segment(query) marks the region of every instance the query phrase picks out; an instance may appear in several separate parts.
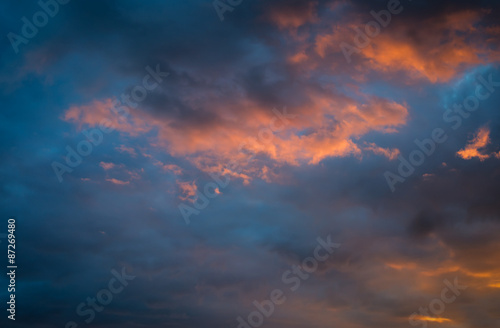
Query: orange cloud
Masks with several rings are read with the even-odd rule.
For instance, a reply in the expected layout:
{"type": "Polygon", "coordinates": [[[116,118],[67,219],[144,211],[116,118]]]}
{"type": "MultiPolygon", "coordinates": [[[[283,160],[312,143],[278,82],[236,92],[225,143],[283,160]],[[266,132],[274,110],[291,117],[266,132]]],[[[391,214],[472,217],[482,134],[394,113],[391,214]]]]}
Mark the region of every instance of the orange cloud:
{"type": "MultiPolygon", "coordinates": [[[[204,125],[180,124],[170,119],[160,120],[143,111],[133,111],[126,122],[116,120],[115,127],[118,131],[128,133],[134,136],[140,135],[153,129],[158,132],[156,139],[151,145],[157,148],[161,148],[173,156],[181,156],[193,162],[199,169],[209,172],[217,168],[234,177],[240,178],[247,184],[255,175],[269,180],[269,171],[263,171],[264,163],[259,163],[257,157],[251,158],[248,153],[257,154],[259,159],[268,158],[276,165],[288,164],[292,165],[315,164],[329,157],[361,156],[362,150],[355,141],[360,137],[370,132],[392,133],[397,131],[396,128],[406,123],[408,111],[405,105],[375,97],[365,96],[364,102],[360,103],[349,98],[332,93],[307,90],[308,94],[307,102],[290,110],[265,110],[247,100],[240,100],[239,105],[227,104],[212,109],[212,114],[216,114],[218,119],[204,125]],[[237,161],[239,165],[238,170],[223,168],[232,161],[237,161]],[[246,111],[229,111],[228,107],[244,107],[246,111]],[[293,111],[293,117],[284,117],[293,111]]],[[[91,106],[71,107],[63,118],[79,125],[85,124],[94,125],[109,114],[108,108],[112,103],[108,100],[101,102],[94,102],[91,106]]],[[[369,150],[382,155],[392,157],[396,154],[394,150],[384,150],[372,144],[369,150]]]]}
{"type": "Polygon", "coordinates": [[[294,63],[296,64],[304,61],[307,60],[308,56],[307,55],[304,51],[300,51],[302,52],[299,52],[290,56],[288,59],[289,62],[294,63]]]}
{"type": "Polygon", "coordinates": [[[430,18],[420,24],[417,28],[412,24],[393,18],[394,27],[388,28],[382,28],[379,34],[370,38],[362,48],[357,48],[354,38],[357,34],[355,28],[365,31],[365,26],[368,21],[366,17],[355,17],[352,21],[335,25],[331,30],[317,35],[313,46],[317,55],[323,58],[328,54],[343,54],[340,44],[344,42],[359,50],[351,55],[352,58],[357,57],[363,60],[353,66],[357,71],[376,70],[382,72],[395,72],[403,70],[413,78],[424,78],[433,83],[446,82],[454,78],[466,69],[478,64],[483,64],[498,61],[500,57],[500,52],[489,45],[484,39],[497,40],[499,33],[497,27],[485,27],[478,25],[487,12],[465,10],[467,11],[453,12],[442,16],[430,18]]]}
{"type": "Polygon", "coordinates": [[[121,112],[116,108],[112,99],[106,99],[102,101],[94,101],[91,105],[73,106],[65,112],[62,118],[65,121],[75,123],[81,131],[83,125],[94,126],[104,125],[108,128],[112,128],[115,130],[125,132],[133,136],[137,136],[138,134],[148,132],[152,127],[137,115],[133,115],[138,111],[128,108],[126,109],[131,113],[128,115],[120,115],[121,112]]]}
{"type": "Polygon", "coordinates": [[[113,163],[100,162],[100,166],[105,170],[107,170],[111,169],[115,167],[115,164],[113,163]]]}
{"type": "Polygon", "coordinates": [[[486,147],[490,142],[489,136],[490,132],[487,127],[481,127],[477,132],[473,140],[469,141],[465,148],[457,152],[457,155],[463,159],[468,160],[474,158],[479,158],[480,161],[483,161],[491,156],[482,152],[481,153],[481,149],[486,147]]]}
{"type": "Polygon", "coordinates": [[[418,267],[417,266],[415,263],[386,263],[384,264],[391,268],[399,271],[404,270],[413,270],[418,267]]]}
{"type": "Polygon", "coordinates": [[[182,173],[182,169],[178,166],[174,164],[164,164],[166,165],[162,165],[163,170],[167,171],[171,171],[172,172],[176,175],[181,175],[182,173]]]}
{"type": "Polygon", "coordinates": [[[187,130],[182,136],[183,140],[179,140],[181,135],[167,129],[162,129],[160,139],[171,141],[170,150],[177,155],[189,155],[193,153],[205,152],[216,153],[228,160],[237,155],[243,150],[264,154],[279,163],[298,165],[302,163],[315,164],[327,157],[342,157],[361,152],[353,139],[372,131],[378,131],[388,133],[397,131],[393,128],[405,123],[408,112],[403,105],[376,98],[369,99],[367,103],[359,105],[351,101],[347,103],[339,101],[331,97],[322,95],[311,95],[311,102],[307,108],[296,108],[297,115],[302,119],[293,119],[282,131],[274,132],[269,128],[275,116],[271,111],[263,118],[247,118],[246,126],[238,125],[224,125],[213,131],[187,130]],[[310,131],[305,134],[300,132],[306,130],[310,131]]]}
{"type": "Polygon", "coordinates": [[[121,185],[128,185],[129,183],[129,181],[124,181],[112,178],[108,178],[105,180],[114,184],[121,185]]]}
{"type": "Polygon", "coordinates": [[[314,22],[318,20],[316,13],[317,2],[305,2],[300,6],[278,6],[268,9],[267,14],[267,19],[274,23],[281,29],[296,29],[301,26],[307,23],[314,22]]]}
{"type": "Polygon", "coordinates": [[[452,320],[447,318],[438,318],[426,316],[415,316],[414,319],[417,320],[427,321],[440,323],[451,322],[452,322],[452,320]]]}
{"type": "Polygon", "coordinates": [[[457,37],[443,44],[438,44],[437,40],[435,45],[428,45],[428,49],[422,49],[410,43],[400,40],[396,40],[387,36],[381,36],[365,49],[361,52],[371,63],[375,69],[382,71],[406,70],[413,78],[423,77],[427,78],[432,83],[449,81],[459,73],[463,67],[475,65],[482,62],[478,55],[481,51],[473,47],[461,37],[457,37]]]}
{"type": "Polygon", "coordinates": [[[181,194],[179,195],[179,199],[184,200],[182,201],[189,200],[194,201],[197,191],[197,187],[195,181],[189,182],[185,182],[177,181],[177,185],[178,185],[181,191],[181,194]]]}
{"type": "Polygon", "coordinates": [[[399,149],[389,149],[380,147],[373,143],[368,143],[368,146],[363,149],[368,150],[373,152],[373,153],[378,155],[382,155],[386,157],[390,160],[393,160],[397,158],[400,154],[400,153],[399,149]]]}
{"type": "MultiPolygon", "coordinates": [[[[64,113],[63,120],[76,124],[80,129],[84,126],[94,126],[106,121],[116,130],[136,137],[152,131],[156,134],[149,140],[151,145],[172,155],[185,158],[206,172],[219,171],[248,183],[252,178],[273,179],[273,167],[283,165],[314,165],[329,157],[361,156],[366,151],[394,160],[398,155],[400,150],[383,148],[373,143],[358,145],[358,139],[371,132],[393,133],[406,122],[408,115],[407,105],[362,94],[356,89],[356,100],[340,93],[335,86],[323,83],[321,90],[311,86],[302,86],[299,99],[290,110],[296,117],[285,124],[279,121],[273,123],[282,127],[277,131],[268,128],[276,115],[256,101],[236,93],[231,99],[221,100],[219,92],[213,92],[209,89],[197,90],[196,95],[188,93],[178,95],[180,102],[192,110],[193,121],[185,117],[167,116],[161,119],[145,111],[129,108],[130,116],[123,118],[113,112],[113,101],[108,99],[81,106],[73,106],[64,113]],[[239,163],[237,169],[226,166],[232,161],[239,163]]],[[[480,25],[487,11],[463,10],[429,18],[417,27],[398,16],[394,16],[391,27],[382,30],[357,56],[361,59],[352,66],[354,80],[366,80],[367,70],[392,73],[403,70],[411,77],[422,78],[434,83],[449,81],[469,66],[498,60],[500,56],[484,39],[495,40],[500,34],[498,27],[480,25]]],[[[349,17],[349,22],[341,21],[327,27],[317,25],[317,2],[272,7],[266,14],[266,18],[281,28],[290,30],[295,37],[287,40],[292,43],[287,54],[288,65],[310,75],[312,70],[328,71],[345,69],[346,63],[339,45],[343,41],[353,43],[354,27],[364,28],[366,17],[357,15],[349,17]],[[308,35],[312,31],[297,34],[297,30],[306,24],[316,25],[320,32],[315,36],[308,35]]],[[[477,157],[483,160],[490,156],[480,152],[481,145],[479,140],[459,151],[458,155],[465,159],[477,157]]],[[[135,150],[122,145],[118,150],[136,156],[135,150]]],[[[163,167],[177,174],[178,168],[163,167]]],[[[150,156],[141,150],[144,156],[150,156]]],[[[500,152],[494,156],[500,158],[500,152]]]]}

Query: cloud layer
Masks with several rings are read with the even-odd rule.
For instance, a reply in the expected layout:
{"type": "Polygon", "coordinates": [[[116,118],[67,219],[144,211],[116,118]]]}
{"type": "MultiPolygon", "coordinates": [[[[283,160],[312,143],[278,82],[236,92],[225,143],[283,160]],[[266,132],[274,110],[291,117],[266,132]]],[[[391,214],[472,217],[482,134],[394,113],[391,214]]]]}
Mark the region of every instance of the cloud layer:
{"type": "MultiPolygon", "coordinates": [[[[361,47],[356,45],[356,36],[388,6],[388,1],[283,0],[245,1],[225,13],[222,23],[211,1],[195,0],[187,2],[73,1],[59,7],[59,12],[15,53],[5,37],[0,65],[2,158],[1,218],[17,217],[19,266],[16,327],[63,327],[70,320],[84,327],[87,316],[77,314],[77,306],[107,286],[113,271],[124,268],[136,276],[90,324],[96,327],[236,327],[256,309],[254,302],[269,299],[271,291],[282,288],[287,299],[265,321],[266,327],[337,327],[346,328],[411,326],[410,315],[415,326],[466,328],[488,328],[500,325],[499,206],[500,121],[498,92],[500,50],[499,5],[498,1],[401,1],[398,13],[361,47]],[[444,130],[448,138],[392,193],[383,172],[394,169],[417,148],[413,140],[428,138],[436,127],[444,130]],[[313,254],[319,236],[343,245],[293,292],[281,276],[313,254]],[[102,141],[92,143],[92,151],[58,181],[51,165],[54,161],[66,166],[67,146],[75,150],[94,131],[102,131],[102,141]],[[479,75],[487,80],[490,73],[494,83],[481,87],[490,94],[475,111],[452,112],[461,119],[459,129],[442,116],[477,90],[479,75]],[[467,287],[440,314],[422,313],[454,278],[467,287]],[[187,226],[178,208],[181,203],[196,210],[187,226]],[[145,81],[149,67],[169,75],[145,81]],[[200,210],[200,195],[208,191],[215,196],[200,210]],[[358,48],[346,59],[342,43],[358,48]],[[140,87],[156,83],[143,96],[140,87]]],[[[31,19],[40,5],[7,3],[0,5],[7,16],[2,23],[3,31],[22,35],[23,16],[31,19]]]]}

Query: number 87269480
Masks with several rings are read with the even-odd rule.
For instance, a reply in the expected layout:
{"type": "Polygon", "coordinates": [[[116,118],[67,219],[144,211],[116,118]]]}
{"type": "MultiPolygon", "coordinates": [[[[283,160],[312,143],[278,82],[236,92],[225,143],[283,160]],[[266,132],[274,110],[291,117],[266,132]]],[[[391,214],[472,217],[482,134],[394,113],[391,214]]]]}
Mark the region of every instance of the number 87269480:
{"type": "Polygon", "coordinates": [[[9,234],[7,235],[8,241],[8,256],[9,262],[10,264],[14,264],[15,258],[15,234],[14,236],[15,228],[15,219],[12,218],[8,220],[8,230],[9,234]]]}

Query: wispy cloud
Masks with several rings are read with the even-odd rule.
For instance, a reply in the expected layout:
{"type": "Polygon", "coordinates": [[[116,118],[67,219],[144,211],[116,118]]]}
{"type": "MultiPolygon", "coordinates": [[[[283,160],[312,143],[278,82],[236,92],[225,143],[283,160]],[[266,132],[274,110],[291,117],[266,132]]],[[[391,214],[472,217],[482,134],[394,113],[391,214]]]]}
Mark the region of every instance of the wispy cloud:
{"type": "Polygon", "coordinates": [[[472,140],[468,142],[464,149],[458,151],[457,154],[460,158],[467,160],[473,159],[474,158],[478,158],[481,162],[489,158],[490,158],[490,154],[485,154],[485,148],[490,142],[490,131],[488,127],[484,126],[479,129],[475,134],[472,140]]]}

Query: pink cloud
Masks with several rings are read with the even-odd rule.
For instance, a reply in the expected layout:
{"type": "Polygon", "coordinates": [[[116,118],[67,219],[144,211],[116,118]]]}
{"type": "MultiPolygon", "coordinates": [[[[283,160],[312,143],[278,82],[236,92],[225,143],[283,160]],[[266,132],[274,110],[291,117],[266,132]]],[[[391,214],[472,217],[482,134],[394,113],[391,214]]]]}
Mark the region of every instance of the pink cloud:
{"type": "Polygon", "coordinates": [[[109,170],[115,168],[116,165],[114,163],[100,162],[100,166],[105,170],[109,170]]]}
{"type": "Polygon", "coordinates": [[[133,157],[136,157],[137,155],[137,154],[134,148],[128,147],[127,147],[124,145],[119,145],[121,146],[114,148],[120,152],[125,153],[127,153],[133,157]]]}
{"type": "Polygon", "coordinates": [[[182,201],[189,200],[194,201],[197,191],[197,187],[195,181],[189,182],[184,182],[178,181],[176,182],[181,192],[179,199],[184,200],[182,201]]]}
{"type": "Polygon", "coordinates": [[[124,181],[112,178],[108,178],[105,180],[114,184],[121,185],[128,185],[129,183],[129,181],[124,181]]]}
{"type": "Polygon", "coordinates": [[[489,138],[490,133],[489,128],[485,127],[481,127],[476,133],[473,139],[468,142],[464,149],[458,151],[457,154],[460,158],[467,160],[474,158],[478,158],[480,161],[484,161],[486,159],[490,158],[490,155],[484,153],[484,149],[490,142],[490,136],[489,138]]]}
{"type": "MultiPolygon", "coordinates": [[[[259,164],[255,160],[249,161],[246,152],[251,152],[265,156],[276,165],[288,164],[292,165],[317,164],[324,159],[330,157],[361,156],[363,149],[358,146],[356,140],[369,132],[392,133],[396,132],[398,127],[406,123],[408,112],[406,105],[380,98],[363,95],[364,101],[360,102],[335,93],[306,89],[307,101],[290,109],[263,109],[247,99],[234,98],[234,103],[220,105],[216,102],[212,104],[204,102],[204,106],[218,116],[219,120],[203,125],[173,124],[172,120],[160,120],[143,111],[134,111],[134,118],[126,122],[117,122],[116,128],[133,136],[140,136],[154,128],[158,132],[154,141],[149,146],[165,151],[173,156],[185,157],[203,171],[210,172],[220,168],[227,174],[241,179],[246,183],[256,176],[269,180],[269,174],[263,171],[263,164],[259,164]],[[222,167],[233,160],[239,161],[240,165],[238,172],[222,167]],[[235,107],[245,107],[246,111],[230,111],[235,107]],[[294,113],[289,118],[284,117],[290,112],[294,113]]],[[[103,116],[103,112],[109,102],[99,103],[88,106],[74,107],[67,112],[65,119],[77,123],[95,125],[103,116]]],[[[135,150],[121,145],[118,150],[135,154],[135,150]]],[[[168,166],[163,169],[179,173],[179,167],[168,166]]]]}
{"type": "Polygon", "coordinates": [[[174,164],[167,164],[162,166],[162,168],[166,171],[170,171],[174,173],[176,175],[181,175],[182,173],[182,169],[178,166],[174,164]]]}
{"type": "Polygon", "coordinates": [[[71,107],[63,114],[62,120],[76,124],[81,131],[83,126],[99,126],[103,125],[107,128],[112,128],[120,132],[125,132],[133,136],[137,136],[139,134],[148,132],[152,127],[138,115],[134,115],[137,111],[129,108],[127,109],[130,113],[128,116],[117,114],[121,112],[115,107],[113,99],[106,99],[102,101],[93,101],[90,105],[76,106],[71,107]]]}
{"type": "Polygon", "coordinates": [[[380,147],[373,143],[368,143],[364,150],[368,150],[374,153],[374,154],[381,155],[386,157],[390,160],[395,160],[400,154],[400,153],[399,149],[392,149],[384,148],[380,147]]]}

